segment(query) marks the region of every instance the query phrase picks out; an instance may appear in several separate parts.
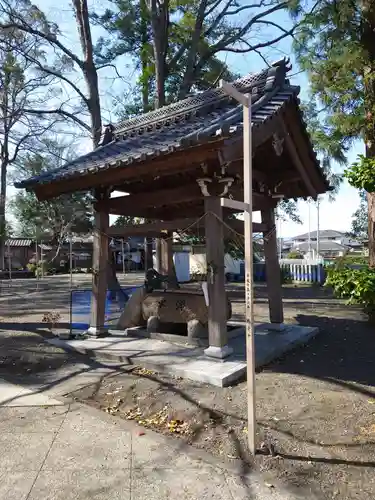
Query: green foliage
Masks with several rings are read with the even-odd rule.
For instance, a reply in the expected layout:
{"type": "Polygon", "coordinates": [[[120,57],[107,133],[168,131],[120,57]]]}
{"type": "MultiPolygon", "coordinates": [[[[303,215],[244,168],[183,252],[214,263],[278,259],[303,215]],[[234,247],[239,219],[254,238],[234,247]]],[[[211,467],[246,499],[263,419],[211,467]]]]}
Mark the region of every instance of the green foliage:
{"type": "Polygon", "coordinates": [[[366,195],[365,191],[360,191],[360,195],[361,199],[358,209],[353,213],[352,217],[352,221],[351,228],[349,234],[350,237],[361,239],[366,239],[368,232],[368,211],[366,195]]]}
{"type": "MultiPolygon", "coordinates": [[[[21,236],[47,240],[54,244],[58,245],[65,241],[69,233],[77,234],[88,232],[92,227],[92,217],[91,198],[88,194],[76,193],[69,195],[64,195],[47,201],[39,201],[33,192],[19,191],[10,203],[10,207],[18,225],[18,231],[21,236]]],[[[52,169],[56,167],[57,160],[55,155],[51,154],[47,150],[40,153],[26,154],[18,171],[20,175],[37,175],[52,169]]],[[[61,163],[65,160],[61,158],[61,163]]]]}
{"type": "Polygon", "coordinates": [[[127,225],[136,224],[141,224],[143,221],[143,219],[138,217],[131,217],[122,215],[117,218],[113,224],[114,227],[123,227],[127,225]]]}
{"type": "Polygon", "coordinates": [[[35,273],[37,266],[35,263],[28,263],[27,265],[27,269],[31,272],[35,273]]]}
{"type": "Polygon", "coordinates": [[[350,185],[360,190],[364,190],[371,193],[375,191],[375,158],[367,158],[363,155],[358,155],[357,161],[344,171],[344,176],[348,181],[350,185]]]}
{"type": "Polygon", "coordinates": [[[156,68],[161,64],[163,68],[163,84],[166,104],[184,97],[191,91],[195,92],[216,86],[220,78],[232,79],[236,76],[230,70],[223,56],[226,52],[241,53],[252,52],[256,53],[291,34],[272,17],[278,11],[282,12],[288,8],[295,14],[298,10],[298,0],[283,2],[278,0],[240,5],[236,0],[230,0],[224,4],[217,2],[201,0],[185,0],[181,2],[174,1],[157,6],[144,0],[111,0],[111,7],[99,15],[95,13],[90,17],[94,23],[106,29],[109,36],[102,36],[95,48],[96,58],[100,65],[114,59],[113,56],[126,55],[131,57],[136,67],[138,77],[137,88],[143,96],[118,107],[120,99],[116,101],[117,113],[124,118],[134,113],[135,109],[146,111],[154,107],[156,82],[156,68]],[[165,50],[156,48],[158,41],[164,46],[165,50]],[[271,16],[272,23],[268,24],[271,16]]]}
{"type": "Polygon", "coordinates": [[[314,146],[322,158],[322,164],[329,176],[330,183],[337,188],[340,183],[340,176],[332,174],[332,159],[341,165],[347,162],[347,153],[355,140],[362,138],[366,123],[364,73],[367,54],[361,43],[362,26],[361,3],[350,0],[320,0],[314,4],[314,11],[299,14],[301,23],[294,41],[294,48],[300,68],[307,73],[310,84],[311,95],[304,111],[307,117],[308,128],[312,138],[314,146]]]}
{"type": "Polygon", "coordinates": [[[278,217],[281,217],[282,220],[286,220],[289,219],[298,224],[302,224],[302,221],[298,213],[298,209],[296,201],[292,199],[284,200],[284,199],[279,202],[278,208],[282,210],[278,211],[278,217]]]}
{"type": "Polygon", "coordinates": [[[332,287],[334,292],[337,297],[347,299],[349,304],[360,304],[368,314],[373,314],[375,311],[375,269],[366,267],[362,269],[351,269],[347,267],[341,268],[332,268],[328,270],[328,274],[325,286],[332,287]]]}
{"type": "Polygon", "coordinates": [[[341,268],[346,267],[351,265],[355,265],[368,266],[368,257],[367,257],[363,255],[359,255],[347,254],[347,255],[340,257],[335,260],[335,268],[341,268]]]}
{"type": "MultiPolygon", "coordinates": [[[[352,0],[320,0],[316,5],[314,11],[303,16],[302,23],[298,32],[294,45],[299,64],[308,74],[313,95],[324,108],[325,114],[323,125],[324,139],[328,141],[328,146],[337,141],[342,146],[341,152],[345,153],[353,140],[359,136],[363,129],[365,116],[364,103],[364,84],[363,80],[365,55],[361,42],[361,35],[362,31],[360,5],[352,0]]],[[[337,149],[338,157],[341,149],[337,149]]]]}
{"type": "Polygon", "coordinates": [[[38,261],[40,262],[36,263],[31,262],[27,264],[27,268],[29,271],[34,273],[36,277],[41,277],[41,276],[49,274],[51,268],[50,264],[46,261],[38,261]]]}
{"type": "Polygon", "coordinates": [[[292,250],[287,256],[288,259],[303,259],[303,255],[297,250],[292,250]]]}

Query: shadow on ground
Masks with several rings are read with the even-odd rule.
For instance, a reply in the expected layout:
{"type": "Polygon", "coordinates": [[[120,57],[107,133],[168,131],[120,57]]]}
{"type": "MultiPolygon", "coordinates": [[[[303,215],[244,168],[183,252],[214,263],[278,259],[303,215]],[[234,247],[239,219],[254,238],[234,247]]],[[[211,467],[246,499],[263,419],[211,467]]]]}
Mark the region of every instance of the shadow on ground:
{"type": "MultiPolygon", "coordinates": [[[[316,296],[316,289],[303,292],[293,289],[287,292],[292,300],[296,321],[305,326],[318,326],[321,332],[304,347],[300,347],[264,368],[257,376],[258,398],[258,445],[266,453],[274,447],[279,460],[263,454],[256,459],[262,468],[273,470],[279,477],[297,486],[309,484],[314,492],[323,490],[322,498],[354,499],[359,490],[365,500],[375,498],[375,490],[369,478],[375,466],[375,444],[371,433],[358,439],[354,434],[338,435],[347,428],[370,428],[374,406],[368,405],[367,400],[375,402],[375,372],[373,362],[374,327],[368,325],[360,311],[344,306],[332,309],[329,302],[320,304],[319,312],[307,302],[316,296]],[[352,482],[351,491],[335,491],[346,482],[352,482]]],[[[98,382],[77,395],[82,400],[101,406],[104,394],[109,393],[108,386],[121,380],[124,387],[124,401],[133,401],[135,385],[150,406],[155,399],[162,403],[167,400],[174,405],[178,399],[180,407],[199,417],[189,443],[216,453],[224,448],[223,458],[237,457],[244,475],[251,470],[252,462],[247,451],[247,436],[242,432],[246,424],[247,396],[245,383],[225,390],[153,374],[135,372],[133,367],[118,367],[116,375],[116,382],[112,382],[114,374],[103,375],[98,382]]],[[[48,390],[62,380],[77,375],[77,371],[69,371],[69,367],[85,364],[80,369],[82,373],[104,367],[100,362],[87,360],[84,356],[67,353],[44,342],[45,337],[51,336],[42,324],[8,324],[0,325],[0,360],[7,356],[9,360],[0,363],[0,377],[26,385],[42,382],[48,390]]],[[[329,298],[324,290],[322,298],[329,298]]]]}
{"type": "Polygon", "coordinates": [[[355,384],[375,387],[375,377],[373,349],[375,334],[375,327],[369,324],[363,319],[358,320],[330,317],[323,317],[312,314],[299,314],[296,318],[299,324],[306,326],[315,326],[319,328],[320,334],[310,341],[308,346],[298,348],[268,367],[269,370],[288,373],[298,374],[323,380],[327,380],[333,383],[345,385],[352,390],[361,392],[370,396],[375,396],[375,389],[369,389],[355,384]],[[301,354],[303,354],[303,363],[301,363],[301,354]]]}

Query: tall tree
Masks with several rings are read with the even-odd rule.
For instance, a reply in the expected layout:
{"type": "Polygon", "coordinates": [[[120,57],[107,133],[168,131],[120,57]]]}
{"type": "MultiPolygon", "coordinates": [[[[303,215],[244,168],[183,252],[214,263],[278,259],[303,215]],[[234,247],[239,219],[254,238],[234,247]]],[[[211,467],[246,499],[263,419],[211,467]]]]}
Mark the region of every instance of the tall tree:
{"type": "MultiPolygon", "coordinates": [[[[298,10],[298,2],[276,0],[253,2],[241,6],[234,0],[224,2],[213,0],[187,0],[181,3],[151,0],[110,0],[114,8],[106,10],[102,15],[92,14],[93,21],[106,29],[110,36],[101,38],[96,47],[97,60],[101,65],[115,55],[131,55],[139,72],[138,84],[141,90],[142,100],[138,98],[117,107],[117,113],[120,119],[156,108],[185,97],[190,91],[205,90],[216,86],[221,78],[231,80],[239,76],[231,72],[224,60],[219,58],[230,52],[241,54],[251,52],[260,54],[265,62],[262,50],[272,47],[286,37],[291,36],[298,28],[297,23],[287,29],[276,21],[275,15],[288,9],[295,15],[298,10]]],[[[293,201],[283,201],[282,206],[285,213],[298,221],[296,205],[293,201]]]]}
{"type": "Polygon", "coordinates": [[[67,98],[63,100],[59,98],[60,104],[56,107],[56,99],[53,104],[49,101],[32,111],[35,116],[50,116],[61,117],[69,123],[77,126],[90,135],[94,149],[99,145],[102,131],[102,111],[99,88],[98,72],[103,69],[112,66],[112,59],[109,58],[99,66],[94,59],[93,42],[91,30],[87,0],[72,0],[72,7],[78,33],[80,45],[80,51],[76,50],[76,46],[68,44],[65,34],[61,33],[57,24],[50,21],[40,8],[29,0],[0,0],[0,38],[13,30],[30,35],[37,42],[43,45],[48,56],[44,62],[39,61],[26,51],[18,51],[17,46],[11,47],[11,51],[19,52],[26,59],[37,65],[41,74],[53,76],[59,84],[59,88],[67,88],[67,98]],[[85,85],[80,84],[82,79],[85,85]]]}
{"type": "Polygon", "coordinates": [[[297,24],[288,29],[277,22],[276,14],[289,9],[295,12],[297,4],[296,0],[261,0],[241,5],[235,0],[187,0],[183,2],[175,2],[168,0],[110,0],[114,8],[106,10],[104,14],[92,16],[96,22],[106,28],[112,36],[101,39],[97,49],[99,62],[105,62],[115,54],[126,54],[132,56],[140,73],[142,88],[154,91],[154,107],[160,107],[169,102],[183,98],[194,89],[204,89],[216,85],[220,77],[230,78],[230,72],[225,62],[219,58],[227,53],[260,53],[263,49],[271,47],[292,34],[297,28],[297,24]]]}
{"type": "MultiPolygon", "coordinates": [[[[306,71],[311,83],[312,97],[318,104],[321,116],[322,132],[320,140],[337,153],[337,158],[343,160],[346,153],[356,140],[364,140],[366,155],[360,160],[365,168],[368,161],[375,159],[375,3],[371,0],[339,0],[318,0],[313,11],[304,14],[295,45],[297,56],[302,69],[306,71]]],[[[371,266],[375,267],[375,192],[367,192],[368,210],[369,260],[371,266]]],[[[362,187],[359,183],[355,187],[362,187]]]]}
{"type": "Polygon", "coordinates": [[[20,51],[26,51],[36,60],[44,59],[38,43],[18,30],[9,30],[0,41],[0,176],[0,268],[4,268],[4,243],[6,235],[6,200],[9,169],[16,164],[20,156],[27,150],[32,150],[38,147],[39,140],[48,129],[53,125],[55,121],[46,121],[30,112],[30,108],[37,106],[50,94],[49,88],[53,82],[53,76],[38,73],[30,62],[16,52],[12,53],[10,47],[16,47],[20,51]]]}
{"type": "MultiPolygon", "coordinates": [[[[17,193],[9,205],[17,222],[17,231],[21,236],[47,240],[58,248],[66,241],[69,234],[80,234],[89,232],[92,228],[92,211],[90,195],[79,193],[61,196],[57,198],[40,202],[32,192],[23,191],[17,193]]],[[[42,152],[25,154],[19,165],[20,174],[37,175],[50,170],[72,158],[69,150],[63,151],[60,145],[55,143],[55,154],[50,153],[48,147],[42,152]]]]}
{"type": "Polygon", "coordinates": [[[57,106],[53,106],[48,100],[45,105],[33,110],[35,115],[46,115],[62,117],[66,120],[78,126],[91,136],[93,147],[97,146],[101,137],[102,127],[101,107],[98,78],[98,72],[111,64],[112,60],[108,59],[105,63],[99,66],[95,63],[91,30],[87,0],[72,0],[72,6],[80,43],[80,51],[66,42],[66,38],[57,25],[49,20],[39,7],[28,0],[0,0],[0,37],[13,30],[30,35],[39,43],[43,45],[47,55],[45,61],[36,60],[33,55],[16,46],[11,47],[13,52],[21,53],[23,57],[36,65],[42,74],[53,76],[62,88],[67,88],[68,97],[57,106]],[[86,89],[79,83],[83,79],[86,89]]]}

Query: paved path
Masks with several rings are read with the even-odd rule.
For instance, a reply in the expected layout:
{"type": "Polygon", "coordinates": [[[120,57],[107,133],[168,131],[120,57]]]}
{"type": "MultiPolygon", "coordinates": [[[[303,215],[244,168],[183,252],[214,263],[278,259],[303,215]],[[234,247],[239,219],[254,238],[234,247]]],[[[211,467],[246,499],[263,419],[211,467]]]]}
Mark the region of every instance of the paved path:
{"type": "Polygon", "coordinates": [[[272,487],[257,473],[246,470],[229,470],[226,466],[207,454],[191,448],[178,441],[138,427],[131,422],[122,421],[95,409],[62,397],[64,393],[97,380],[112,370],[103,368],[91,370],[89,365],[76,365],[70,373],[54,375],[55,379],[51,384],[40,386],[36,384],[25,389],[0,379],[0,445],[1,449],[0,472],[0,500],[131,500],[164,500],[168,499],[189,500],[296,500],[305,496],[297,497],[276,484],[272,487]]]}

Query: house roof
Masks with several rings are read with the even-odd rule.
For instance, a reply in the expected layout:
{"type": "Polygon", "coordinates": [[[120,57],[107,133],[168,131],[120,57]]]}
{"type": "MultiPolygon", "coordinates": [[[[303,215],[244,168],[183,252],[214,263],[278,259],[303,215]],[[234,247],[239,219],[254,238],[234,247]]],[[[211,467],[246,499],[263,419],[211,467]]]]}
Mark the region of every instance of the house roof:
{"type": "MultiPolygon", "coordinates": [[[[74,160],[55,170],[15,183],[16,188],[31,188],[91,174],[101,171],[119,168],[146,161],[194,146],[242,133],[243,127],[242,120],[243,114],[242,105],[226,94],[222,88],[216,88],[198,94],[165,107],[122,122],[114,126],[109,124],[102,138],[102,145],[93,151],[74,160]]],[[[262,126],[280,112],[290,100],[298,104],[299,87],[291,85],[286,76],[290,66],[288,60],[282,60],[258,73],[248,75],[233,82],[234,86],[242,93],[249,93],[252,97],[252,129],[262,126]]],[[[307,136],[311,155],[318,168],[320,168],[307,136]]],[[[328,183],[319,169],[320,174],[328,189],[328,183]]],[[[304,128],[303,133],[308,134],[304,128]]]]}
{"type": "MultiPolygon", "coordinates": [[[[342,245],[334,241],[321,241],[319,244],[319,251],[327,252],[328,251],[338,251],[336,252],[344,251],[348,250],[348,246],[342,245]]],[[[317,242],[310,242],[310,246],[307,242],[299,244],[296,248],[297,251],[306,252],[307,252],[311,249],[316,251],[317,249],[317,242]]]]}
{"type": "MultiPolygon", "coordinates": [[[[335,230],[320,230],[319,233],[319,237],[320,239],[327,238],[335,238],[344,237],[345,235],[346,234],[335,230]]],[[[309,233],[306,233],[299,235],[292,238],[293,242],[295,240],[304,240],[302,239],[308,240],[309,238],[309,233]]],[[[310,239],[315,238],[317,238],[318,234],[318,231],[313,231],[311,232],[310,233],[310,239]]]]}
{"type": "Polygon", "coordinates": [[[25,239],[11,238],[7,240],[6,240],[5,244],[6,246],[15,247],[29,247],[34,242],[30,239],[25,239]]]}

